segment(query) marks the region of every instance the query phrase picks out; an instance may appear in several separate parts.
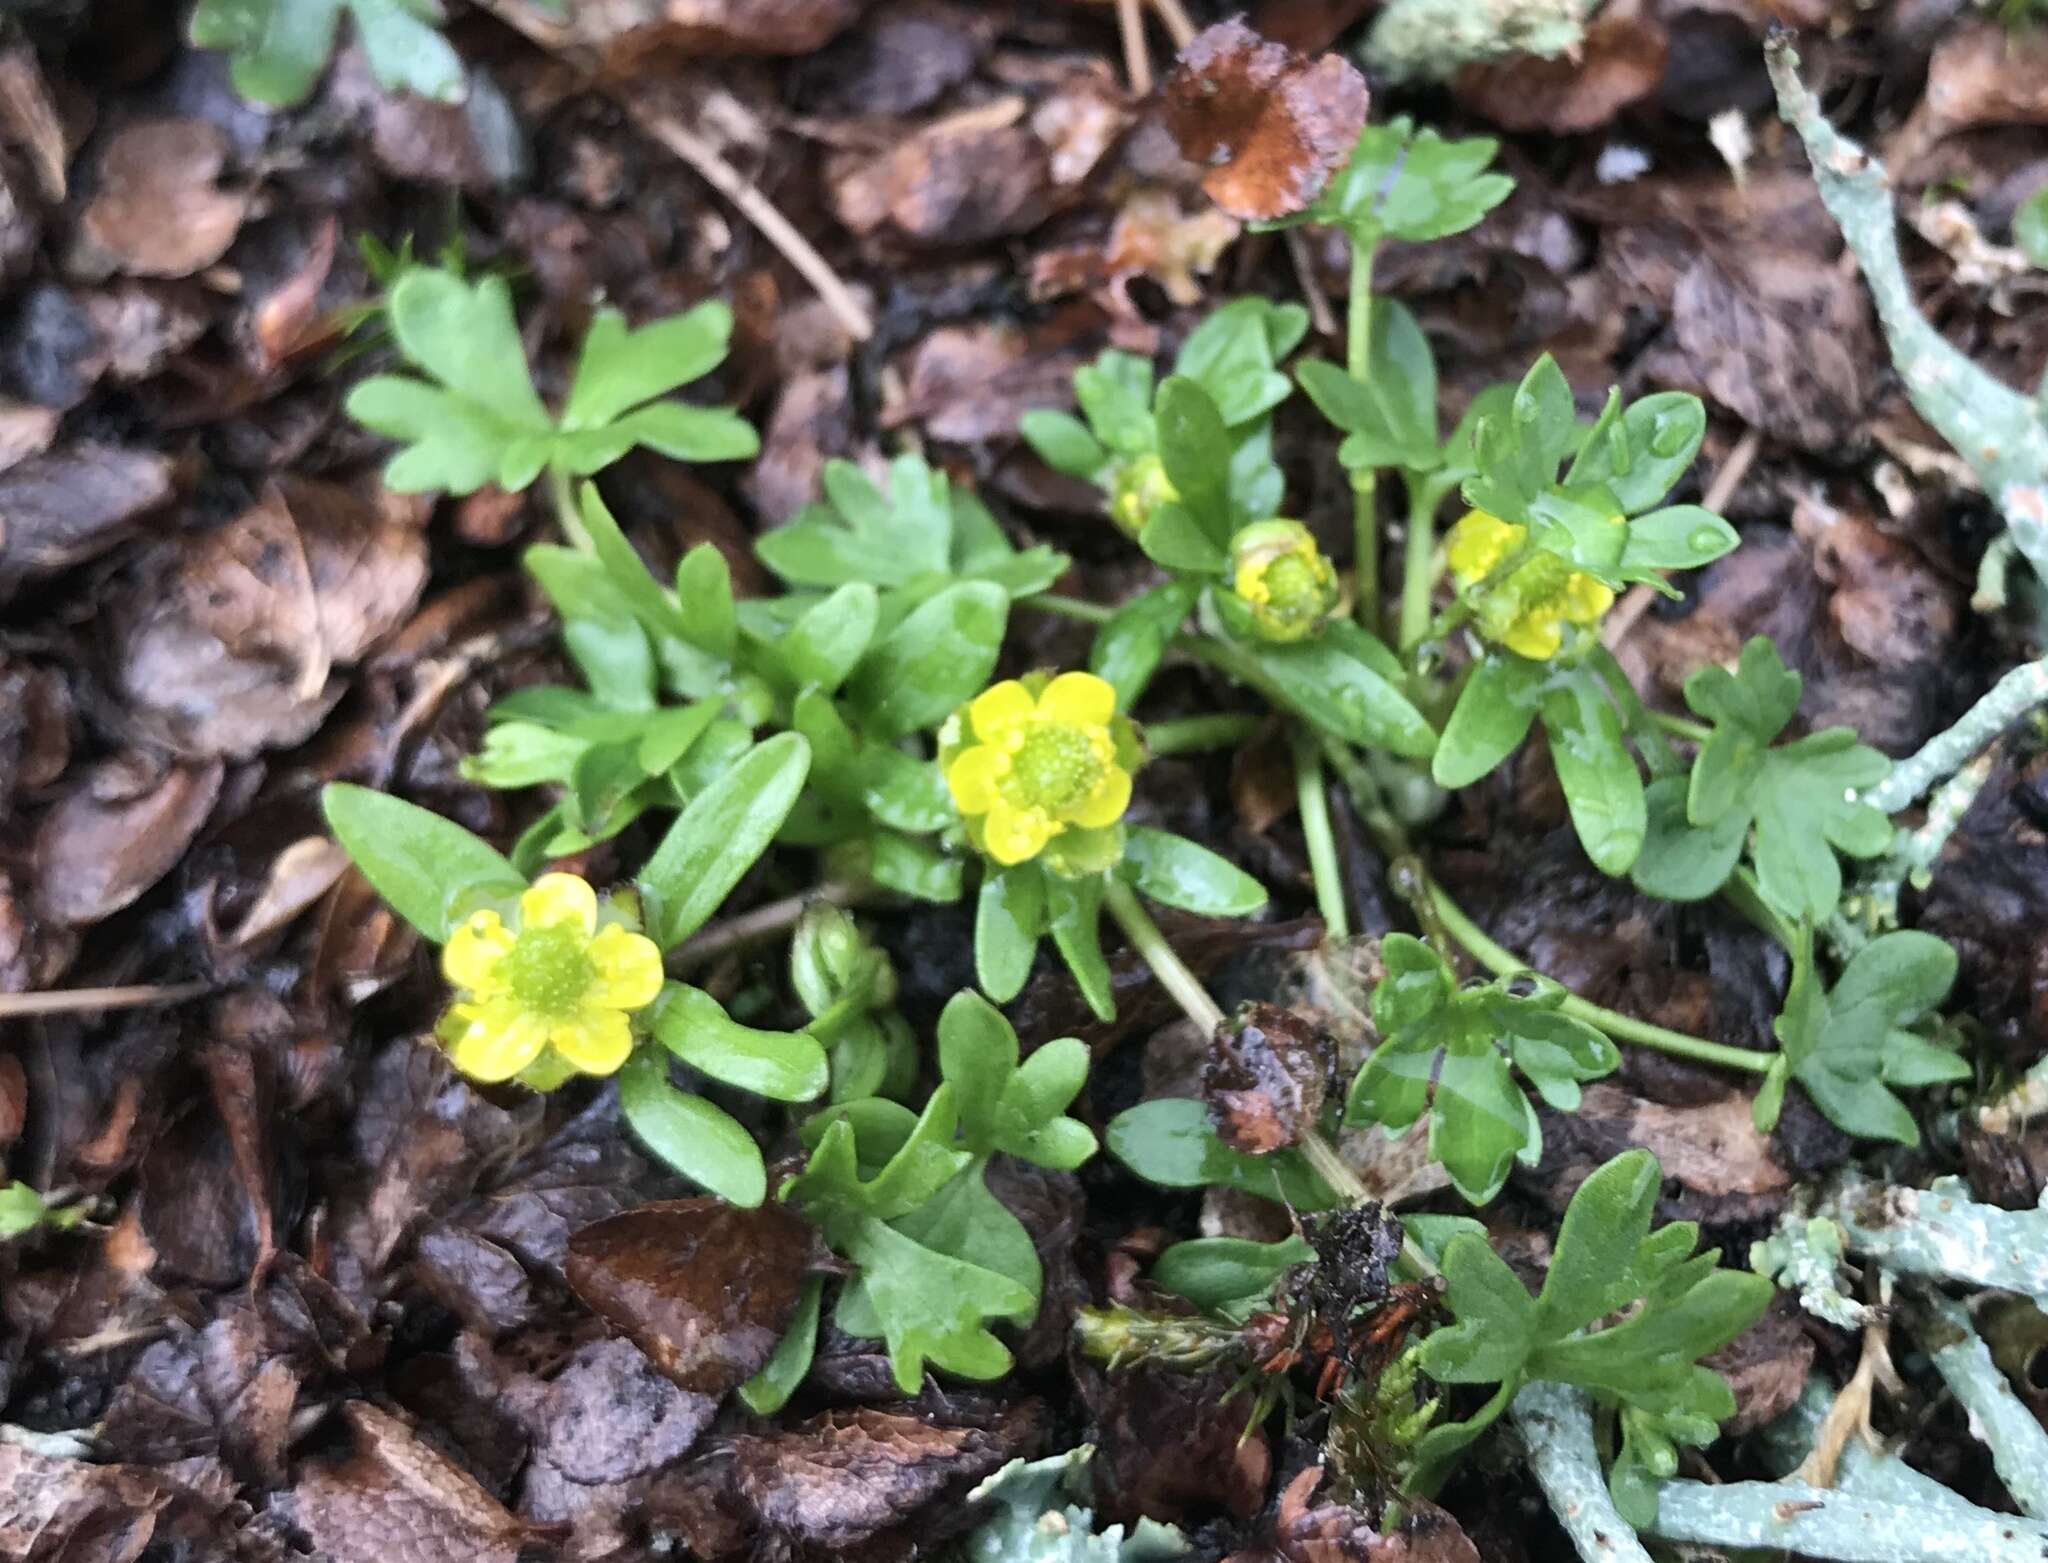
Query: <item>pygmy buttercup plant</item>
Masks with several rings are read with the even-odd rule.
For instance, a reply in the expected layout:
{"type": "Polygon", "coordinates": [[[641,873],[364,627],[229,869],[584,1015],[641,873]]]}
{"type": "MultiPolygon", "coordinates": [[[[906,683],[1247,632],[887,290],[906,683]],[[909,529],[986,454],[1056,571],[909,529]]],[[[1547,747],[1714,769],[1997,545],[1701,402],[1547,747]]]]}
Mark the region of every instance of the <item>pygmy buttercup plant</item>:
{"type": "Polygon", "coordinates": [[[1592,575],[1571,568],[1554,553],[1535,550],[1498,580],[1488,583],[1488,576],[1525,549],[1529,529],[1477,509],[1469,511],[1452,529],[1446,540],[1446,561],[1459,589],[1474,606],[1474,622],[1482,637],[1528,659],[1544,662],[1564,649],[1568,626],[1575,640],[1598,624],[1615,599],[1613,589],[1592,575]]]}
{"type": "Polygon", "coordinates": [[[1091,673],[1069,672],[1055,676],[1040,672],[993,685],[949,718],[939,736],[940,759],[949,789],[975,847],[1006,868],[1047,854],[1048,864],[1061,871],[1084,872],[1108,866],[1121,854],[1116,829],[1129,803],[1140,750],[1134,725],[1116,713],[1113,686],[1091,673]]]}
{"type": "Polygon", "coordinates": [[[631,923],[619,902],[602,903],[590,884],[571,873],[546,873],[518,897],[512,925],[496,909],[475,910],[455,928],[442,952],[443,973],[458,995],[436,1030],[459,1071],[482,1082],[500,1082],[516,1077],[537,1089],[551,1089],[577,1074],[608,1076],[624,1065],[633,1048],[633,1014],[654,1002],[665,980],[660,949],[631,923]]]}
{"type": "Polygon", "coordinates": [[[1247,526],[1236,534],[1231,547],[1231,591],[1245,610],[1252,632],[1264,640],[1286,643],[1305,639],[1339,609],[1341,596],[1337,572],[1321,552],[1312,533],[1301,522],[1276,517],[1247,526]]]}

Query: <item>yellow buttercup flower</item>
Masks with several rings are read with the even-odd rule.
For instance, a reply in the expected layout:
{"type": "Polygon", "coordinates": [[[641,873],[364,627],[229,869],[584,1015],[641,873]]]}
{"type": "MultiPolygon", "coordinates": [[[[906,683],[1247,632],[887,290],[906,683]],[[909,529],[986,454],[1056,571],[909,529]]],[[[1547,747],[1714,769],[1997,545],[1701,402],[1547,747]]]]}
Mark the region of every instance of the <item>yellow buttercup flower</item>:
{"type": "Polygon", "coordinates": [[[609,1075],[623,1066],[634,1044],[629,1014],[653,1002],[664,984],[662,957],[657,945],[610,915],[601,918],[597,895],[587,882],[572,874],[551,872],[520,895],[514,928],[495,910],[477,910],[458,926],[442,951],[443,973],[459,994],[437,1030],[458,1070],[479,1081],[498,1082],[520,1076],[543,1090],[576,1074],[609,1075]]]}
{"type": "Polygon", "coordinates": [[[1338,608],[1341,594],[1336,570],[1321,553],[1310,530],[1298,521],[1276,518],[1244,527],[1232,541],[1232,592],[1248,607],[1252,624],[1261,638],[1282,643],[1304,640],[1338,608]]]}
{"type": "MultiPolygon", "coordinates": [[[[1492,584],[1473,603],[1476,625],[1483,636],[1530,660],[1548,660],[1562,650],[1567,625],[1587,629],[1598,623],[1614,602],[1614,592],[1597,577],[1570,569],[1566,562],[1547,551],[1534,553],[1503,579],[1492,584]]],[[[1461,591],[1475,587],[1525,544],[1527,528],[1474,509],[1453,527],[1446,540],[1446,560],[1461,591]]]]}
{"type": "Polygon", "coordinates": [[[1147,453],[1118,466],[1111,481],[1110,513],[1119,528],[1134,539],[1161,505],[1180,501],[1179,492],[1166,473],[1162,459],[1155,453],[1147,453]]]}
{"type": "Polygon", "coordinates": [[[1129,722],[1115,714],[1115,691],[1107,682],[1091,674],[1074,672],[998,682],[949,720],[940,737],[941,759],[949,789],[976,846],[1005,867],[1033,859],[1062,835],[1104,831],[1120,822],[1130,800],[1138,747],[1129,722]]]}

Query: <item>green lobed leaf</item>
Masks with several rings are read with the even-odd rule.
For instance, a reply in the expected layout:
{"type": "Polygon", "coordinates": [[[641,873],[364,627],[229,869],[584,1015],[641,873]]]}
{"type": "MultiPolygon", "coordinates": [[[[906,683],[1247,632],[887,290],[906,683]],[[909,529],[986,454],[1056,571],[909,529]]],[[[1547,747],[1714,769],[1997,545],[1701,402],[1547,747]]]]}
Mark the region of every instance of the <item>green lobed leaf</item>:
{"type": "Polygon", "coordinates": [[[755,1416],[772,1416],[787,1404],[808,1373],[815,1354],[824,1278],[815,1276],[805,1281],[793,1318],[766,1364],[737,1390],[739,1398],[755,1416]]]}
{"type": "Polygon", "coordinates": [[[1466,680],[1432,757],[1432,776],[1439,786],[1454,788],[1470,785],[1490,773],[1520,746],[1537,715],[1547,674],[1545,667],[1496,648],[1487,650],[1466,680]]]}
{"type": "Polygon", "coordinates": [[[1003,869],[986,869],[977,898],[975,933],[976,980],[984,991],[999,1004],[1017,997],[1028,979],[1047,920],[1044,870],[1034,862],[1003,869]]]}
{"type": "Polygon", "coordinates": [[[630,410],[702,377],[726,358],[732,327],[732,311],[722,300],[712,300],[636,330],[629,328],[622,312],[603,307],[594,314],[584,340],[561,420],[563,429],[578,430],[607,425],[630,410]]]}
{"type": "Polygon", "coordinates": [[[808,1034],[759,1030],[733,1021],[714,997],[693,987],[671,983],[654,1014],[651,1028],[655,1038],[681,1061],[713,1079],[751,1093],[784,1102],[807,1102],[822,1096],[830,1080],[826,1056],[817,1040],[808,1034]]]}
{"type": "Polygon", "coordinates": [[[1347,621],[1336,621],[1312,638],[1287,645],[1246,639],[1233,644],[1315,727],[1342,741],[1386,749],[1406,759],[1430,759],[1437,744],[1437,734],[1402,691],[1397,662],[1390,671],[1391,653],[1366,631],[1347,621]]]}
{"type": "Polygon", "coordinates": [[[1626,745],[1619,715],[1596,675],[1586,669],[1566,669],[1553,677],[1544,692],[1540,713],[1548,737],[1552,760],[1580,841],[1594,864],[1610,875],[1626,874],[1636,859],[1648,832],[1645,787],[1634,757],[1626,745]]]}
{"type": "Polygon", "coordinates": [[[1048,873],[1044,878],[1047,895],[1047,929],[1091,1011],[1105,1023],[1116,1015],[1110,970],[1100,946],[1100,918],[1103,889],[1101,875],[1075,879],[1048,873]]]}
{"type": "Polygon", "coordinates": [[[1094,481],[1112,461],[1109,452],[1082,421],[1068,413],[1047,409],[1033,409],[1025,412],[1019,420],[1019,433],[1039,456],[1052,468],[1068,475],[1094,481]]]}

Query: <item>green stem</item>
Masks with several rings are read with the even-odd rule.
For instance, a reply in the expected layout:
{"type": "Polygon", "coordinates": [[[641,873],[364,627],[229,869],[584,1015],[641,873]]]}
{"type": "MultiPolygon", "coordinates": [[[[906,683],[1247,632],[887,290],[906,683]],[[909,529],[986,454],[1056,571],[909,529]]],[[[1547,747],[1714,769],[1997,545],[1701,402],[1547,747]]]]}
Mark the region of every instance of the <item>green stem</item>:
{"type": "Polygon", "coordinates": [[[1114,609],[1057,593],[1041,592],[1017,600],[1018,605],[1032,608],[1082,622],[1097,624],[1107,623],[1113,616],[1114,609]]]}
{"type": "Polygon", "coordinates": [[[582,520],[576,498],[573,480],[561,467],[551,466],[547,470],[548,493],[563,533],[569,543],[584,553],[594,553],[594,547],[582,520]]]}
{"type": "Polygon", "coordinates": [[[1160,983],[1195,1024],[1206,1041],[1224,1024],[1224,1014],[1193,972],[1182,962],[1128,883],[1113,872],[1107,875],[1103,904],[1160,983]]]}
{"type": "MultiPolygon", "coordinates": [[[[1379,544],[1376,499],[1376,472],[1368,466],[1353,471],[1355,550],[1355,583],[1358,619],[1362,626],[1376,635],[1380,630],[1379,544]]],[[[1349,375],[1362,385],[1370,382],[1372,276],[1377,243],[1353,240],[1347,331],[1347,367],[1349,375]]]]}
{"type": "Polygon", "coordinates": [[[1712,737],[1712,729],[1703,724],[1654,710],[1650,712],[1651,721],[1666,732],[1689,741],[1703,744],[1712,737]]]}
{"type": "MultiPolygon", "coordinates": [[[[1675,1056],[1759,1074],[1769,1071],[1775,1056],[1709,1041],[1657,1026],[1586,1002],[1574,994],[1568,994],[1560,1006],[1561,1012],[1587,1022],[1614,1038],[1640,1044],[1675,1056]]],[[[1480,964],[1498,975],[1508,976],[1531,970],[1528,963],[1514,956],[1484,933],[1443,889],[1432,881],[1430,888],[1437,915],[1448,932],[1480,964]]]]}
{"type": "Polygon", "coordinates": [[[1343,886],[1331,824],[1321,756],[1315,737],[1297,725],[1289,733],[1296,780],[1297,800],[1319,910],[1325,925],[1326,940],[1346,940],[1350,935],[1343,886]]]}
{"type": "Polygon", "coordinates": [[[1410,504],[1404,553],[1398,648],[1404,655],[1423,640],[1429,626],[1431,597],[1435,581],[1435,513],[1446,492],[1444,485],[1429,477],[1408,473],[1407,480],[1410,504]]]}
{"type": "Polygon", "coordinates": [[[1383,791],[1368,769],[1348,747],[1335,739],[1324,738],[1323,753],[1351,798],[1357,814],[1382,851],[1391,861],[1409,856],[1412,850],[1406,831],[1386,803],[1383,791]]]}
{"type": "Polygon", "coordinates": [[[1256,735],[1264,719],[1252,714],[1219,713],[1172,719],[1146,724],[1143,729],[1145,748],[1154,757],[1202,752],[1240,746],[1256,735]]]}

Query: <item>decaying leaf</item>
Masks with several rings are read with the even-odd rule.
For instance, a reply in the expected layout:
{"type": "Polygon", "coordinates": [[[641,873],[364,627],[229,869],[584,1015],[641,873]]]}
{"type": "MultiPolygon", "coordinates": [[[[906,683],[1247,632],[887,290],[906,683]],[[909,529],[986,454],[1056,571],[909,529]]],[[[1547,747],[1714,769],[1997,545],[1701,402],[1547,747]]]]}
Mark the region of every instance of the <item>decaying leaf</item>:
{"type": "Polygon", "coordinates": [[[217,761],[165,766],[153,763],[138,752],[105,761],[78,775],[64,797],[44,816],[36,832],[34,902],[39,915],[67,925],[88,925],[133,902],[175,864],[211,811],[219,792],[223,769],[217,761]]]}
{"type": "Polygon", "coordinates": [[[1348,157],[1364,123],[1369,95],[1363,75],[1343,57],[1329,53],[1310,60],[1263,38],[1235,18],[1202,31],[1188,44],[1165,88],[1166,121],[1186,158],[1207,167],[1203,187],[1222,210],[1242,220],[1267,220],[1298,211],[1309,204],[1348,157]]]}
{"type": "Polygon", "coordinates": [[[138,520],[172,498],[172,464],[161,455],[82,441],[28,456],[0,473],[0,599],[9,596],[22,582],[53,574],[101,554],[126,537],[138,520]]]}
{"type": "Polygon", "coordinates": [[[577,1350],[566,1369],[554,1380],[539,1409],[540,1432],[536,1451],[573,1482],[588,1484],[620,1482],[665,1466],[687,1452],[714,1416],[719,1402],[714,1396],[682,1390],[659,1373],[635,1345],[616,1339],[590,1343],[577,1350]]]}
{"type": "Polygon", "coordinates": [[[1041,1434],[1041,1416],[1033,1402],[1000,1413],[990,1426],[938,1426],[925,1417],[875,1409],[826,1413],[787,1431],[734,1440],[736,1490],[766,1529],[798,1545],[822,1548],[849,1548],[921,1512],[919,1541],[934,1541],[967,1522],[957,1502],[977,1481],[1011,1459],[1035,1451],[1041,1434]],[[942,1510],[934,1501],[951,1494],[954,1501],[942,1510]]]}
{"type": "Polygon", "coordinates": [[[529,1529],[458,1466],[424,1442],[402,1420],[363,1401],[353,1401],[342,1410],[354,1445],[350,1454],[339,1462],[313,1461],[304,1466],[285,1506],[291,1522],[323,1553],[342,1563],[443,1563],[455,1557],[474,1563],[516,1563],[529,1529]]]}
{"type": "Polygon", "coordinates": [[[571,1238],[567,1267],[568,1282],[588,1305],[636,1343],[661,1372],[683,1389],[717,1399],[746,1380],[765,1363],[795,1311],[814,1239],[810,1227],[777,1203],[746,1211],[709,1198],[650,1203],[585,1227],[571,1238]]]}
{"type": "Polygon", "coordinates": [[[223,132],[208,122],[192,119],[142,120],[119,131],[100,155],[96,193],[81,219],[75,264],[83,273],[103,275],[118,271],[137,276],[174,278],[193,275],[221,259],[236,236],[249,209],[250,193],[224,188],[218,183],[226,165],[227,141],[223,132]]]}
{"type": "Polygon", "coordinates": [[[1587,132],[1608,124],[1619,112],[1654,93],[1663,79],[1670,39],[1660,21],[1631,7],[1625,15],[1611,5],[1587,26],[1582,44],[1570,54],[1553,60],[1527,54],[1492,64],[1467,67],[1456,80],[1458,95],[1489,121],[1515,131],[1541,130],[1559,134],[1587,132]]]}
{"type": "Polygon", "coordinates": [[[1268,1004],[1248,1005],[1222,1027],[1212,1041],[1203,1071],[1203,1095],[1220,1138],[1233,1149],[1259,1156],[1297,1143],[1304,1133],[1316,1127],[1336,1061],[1336,1042],[1304,1013],[1268,1004]]]}

